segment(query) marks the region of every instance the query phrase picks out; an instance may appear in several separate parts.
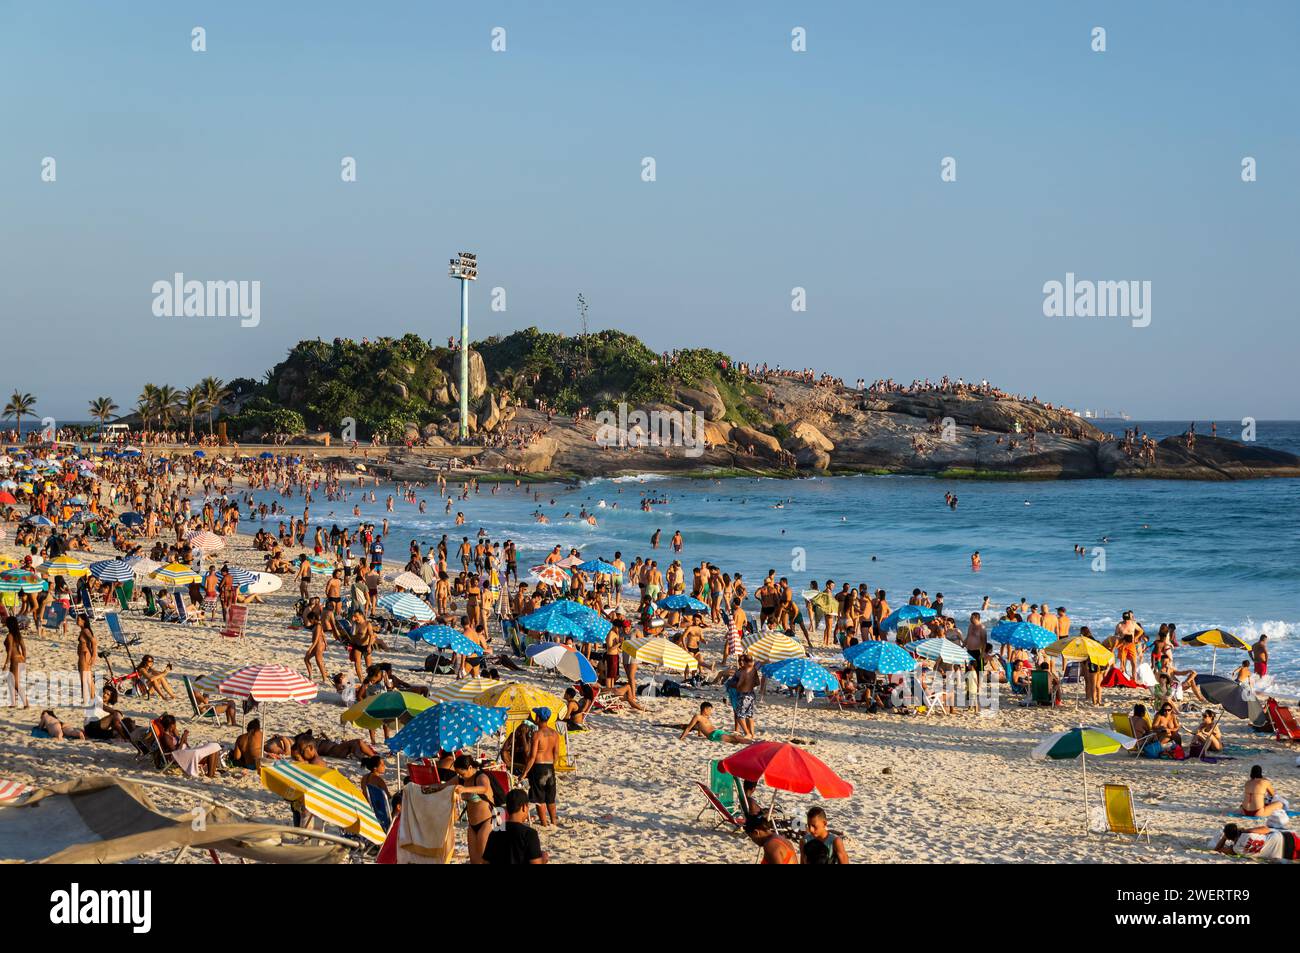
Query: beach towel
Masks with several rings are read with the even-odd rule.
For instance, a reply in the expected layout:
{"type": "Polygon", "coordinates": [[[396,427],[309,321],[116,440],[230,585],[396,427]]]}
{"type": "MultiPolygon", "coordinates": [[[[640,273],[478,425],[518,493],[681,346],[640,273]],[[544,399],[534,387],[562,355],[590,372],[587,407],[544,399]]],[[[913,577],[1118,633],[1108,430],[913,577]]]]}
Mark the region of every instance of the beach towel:
{"type": "Polygon", "coordinates": [[[1111,668],[1109,672],[1102,681],[1101,685],[1105,688],[1113,688],[1117,687],[1132,688],[1137,688],[1140,686],[1117,668],[1111,668]]]}
{"type": "Polygon", "coordinates": [[[402,809],[399,817],[396,862],[400,864],[444,864],[450,862],[454,847],[455,792],[452,785],[426,793],[426,789],[408,782],[403,788],[402,809]]]}

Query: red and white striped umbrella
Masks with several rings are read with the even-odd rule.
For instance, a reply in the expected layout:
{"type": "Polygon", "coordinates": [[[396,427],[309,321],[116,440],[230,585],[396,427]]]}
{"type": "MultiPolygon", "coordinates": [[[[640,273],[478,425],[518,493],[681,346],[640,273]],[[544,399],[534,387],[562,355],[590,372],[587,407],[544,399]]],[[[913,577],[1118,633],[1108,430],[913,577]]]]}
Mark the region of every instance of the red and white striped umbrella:
{"type": "Polygon", "coordinates": [[[214,552],[225,548],[225,542],[221,537],[209,531],[201,530],[189,534],[186,538],[192,547],[204,552],[214,552]]]}
{"type": "Polygon", "coordinates": [[[306,703],[317,696],[317,685],[285,666],[271,664],[248,666],[234,671],[221,680],[216,689],[219,693],[239,698],[251,698],[257,702],[290,700],[306,703]]]}

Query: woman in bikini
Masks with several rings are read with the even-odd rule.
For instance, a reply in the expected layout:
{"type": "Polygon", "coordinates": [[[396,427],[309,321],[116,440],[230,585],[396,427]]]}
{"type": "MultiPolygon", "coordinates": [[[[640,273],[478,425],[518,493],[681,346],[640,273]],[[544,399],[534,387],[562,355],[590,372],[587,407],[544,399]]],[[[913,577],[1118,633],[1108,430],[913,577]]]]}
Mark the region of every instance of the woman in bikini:
{"type": "Polygon", "coordinates": [[[468,825],[467,840],[470,864],[481,864],[484,850],[492,828],[494,793],[490,778],[470,755],[460,755],[455,758],[453,769],[459,780],[455,790],[465,804],[468,825]]]}

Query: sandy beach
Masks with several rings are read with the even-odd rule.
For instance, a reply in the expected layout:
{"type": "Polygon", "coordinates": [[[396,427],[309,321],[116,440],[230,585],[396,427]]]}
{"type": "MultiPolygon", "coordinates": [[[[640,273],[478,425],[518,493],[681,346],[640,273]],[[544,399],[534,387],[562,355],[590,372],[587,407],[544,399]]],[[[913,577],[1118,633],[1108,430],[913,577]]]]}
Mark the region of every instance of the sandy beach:
{"type": "MultiPolygon", "coordinates": [[[[1258,762],[1270,776],[1286,778],[1295,767],[1291,750],[1229,716],[1222,725],[1230,759],[1215,764],[1134,759],[1121,754],[1087,761],[1090,786],[1113,780],[1132,786],[1139,816],[1153,831],[1151,843],[1099,832],[1099,790],[1091,787],[1094,833],[1084,836],[1080,763],[1030,761],[1029,750],[1047,734],[1081,724],[1104,725],[1111,710],[1125,710],[1146,694],[1109,690],[1104,710],[1081,706],[1078,686],[1067,686],[1065,704],[1055,708],[1023,708],[1004,692],[995,714],[870,715],[837,711],[823,700],[800,708],[795,737],[855,787],[850,799],[827,800],[781,793],[778,804],[793,816],[815,802],[826,808],[833,829],[844,832],[854,861],[897,862],[1228,861],[1206,848],[1239,801],[1247,770],[1258,762]]],[[[709,816],[695,820],[705,803],[693,781],[706,780],[708,761],[736,749],[696,738],[680,742],[671,725],[685,723],[703,699],[718,703],[719,724],[728,721],[722,688],[683,689],[682,699],[646,699],[647,712],[591,715],[589,731],[570,736],[575,770],[560,777],[560,827],[541,832],[553,862],[753,862],[757,851],[744,837],[712,828],[709,816]]],[[[50,740],[31,736],[40,709],[0,708],[0,777],[38,785],[101,773],[164,782],[193,792],[192,799],[166,789],[151,792],[160,808],[183,813],[207,797],[256,819],[287,823],[288,808],[250,773],[224,771],[214,780],[158,775],[125,743],[50,740]]],[[[279,663],[301,671],[307,635],[289,626],[296,587],[288,586],[250,609],[247,637],[223,639],[215,622],[186,626],[151,621],[135,610],[122,616],[127,633],[141,638],[135,657],[146,651],[174,667],[173,686],[181,697],[166,709],[180,717],[191,714],[178,678],[251,663],[279,663]]],[[[362,736],[360,730],[339,723],[342,703],[324,687],[315,702],[269,706],[262,718],[277,733],[313,729],[332,738],[362,736]]],[[[75,669],[75,626],[65,638],[47,629],[27,638],[30,671],[75,669]]],[[[402,678],[418,684],[446,680],[422,672],[422,653],[391,637],[376,661],[390,661],[402,678]]],[[[769,695],[757,712],[760,739],[788,739],[791,699],[769,695]]],[[[261,568],[261,556],[243,535],[231,538],[219,557],[249,568],[261,568]]],[[[195,739],[230,744],[238,730],[187,720],[195,739]]],[[[161,715],[158,703],[123,697],[121,712],[137,719],[161,715]]],[[[535,669],[516,677],[560,694],[567,683],[535,669]]],[[[327,652],[327,671],[343,671],[349,662],[333,643],[327,652]]],[[[81,711],[61,706],[56,713],[69,725],[80,724],[81,711]]],[[[330,762],[355,781],[363,771],[355,762],[330,762]]],[[[711,629],[706,654],[716,657],[722,634],[711,629]]],[[[101,648],[114,648],[104,623],[97,622],[101,648]]],[[[126,656],[114,649],[114,671],[123,671],[126,656]]],[[[94,559],[111,556],[107,544],[99,543],[94,559]]],[[[464,853],[464,822],[458,827],[458,853],[464,853]]],[[[829,651],[816,650],[813,657],[832,661],[829,651]]]]}

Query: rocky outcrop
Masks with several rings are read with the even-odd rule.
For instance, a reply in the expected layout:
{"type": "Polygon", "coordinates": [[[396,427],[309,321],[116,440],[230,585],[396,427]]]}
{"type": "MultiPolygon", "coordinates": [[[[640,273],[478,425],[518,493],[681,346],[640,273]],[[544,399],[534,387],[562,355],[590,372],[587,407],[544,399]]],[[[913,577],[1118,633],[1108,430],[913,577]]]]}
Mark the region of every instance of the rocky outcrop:
{"type": "Polygon", "coordinates": [[[501,412],[494,394],[488,392],[485,396],[479,410],[477,423],[480,430],[490,432],[496,428],[501,420],[501,412]]]}
{"type": "Polygon", "coordinates": [[[829,453],[817,447],[807,446],[796,452],[796,464],[801,469],[807,469],[822,472],[826,471],[830,468],[831,458],[829,453]]]}
{"type": "MultiPolygon", "coordinates": [[[[469,399],[471,403],[481,398],[488,388],[487,372],[482,358],[477,351],[470,349],[469,354],[468,374],[469,392],[469,399]]],[[[447,388],[451,403],[459,402],[460,358],[460,352],[456,351],[449,354],[440,366],[448,382],[447,388]]]]}
{"type": "Polygon", "coordinates": [[[519,452],[516,458],[516,465],[526,473],[540,473],[550,470],[555,456],[559,448],[557,441],[550,437],[541,437],[519,452]]]}
{"type": "Polygon", "coordinates": [[[779,441],[774,437],[747,426],[736,426],[731,433],[731,442],[746,451],[752,446],[755,452],[775,458],[782,451],[779,441]]]}
{"type": "Polygon", "coordinates": [[[676,388],[676,397],[690,409],[700,412],[709,421],[720,421],[726,416],[726,406],[715,386],[707,382],[698,389],[680,386],[676,388]]]}
{"type": "Polygon", "coordinates": [[[709,446],[726,446],[731,440],[734,429],[733,425],[725,421],[705,421],[704,428],[705,439],[709,446]]]}
{"type": "Polygon", "coordinates": [[[789,425],[790,438],[787,442],[789,448],[797,452],[805,448],[812,448],[828,454],[835,450],[835,444],[824,435],[817,427],[806,421],[801,420],[789,425]]]}

